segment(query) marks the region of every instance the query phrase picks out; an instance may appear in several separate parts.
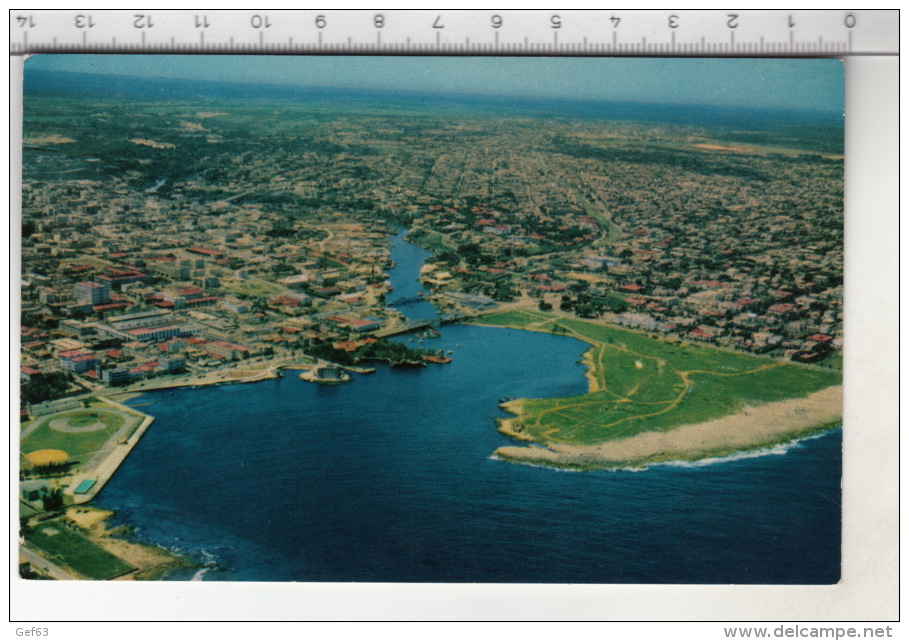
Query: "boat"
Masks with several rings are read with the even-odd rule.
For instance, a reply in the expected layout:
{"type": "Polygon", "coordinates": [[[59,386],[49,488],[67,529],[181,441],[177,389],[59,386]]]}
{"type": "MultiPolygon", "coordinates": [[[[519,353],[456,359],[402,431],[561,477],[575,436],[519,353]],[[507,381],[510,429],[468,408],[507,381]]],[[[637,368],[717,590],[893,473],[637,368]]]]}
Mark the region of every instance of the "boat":
{"type": "Polygon", "coordinates": [[[447,364],[452,362],[451,358],[445,356],[431,355],[424,356],[424,360],[431,363],[442,364],[447,364]]]}

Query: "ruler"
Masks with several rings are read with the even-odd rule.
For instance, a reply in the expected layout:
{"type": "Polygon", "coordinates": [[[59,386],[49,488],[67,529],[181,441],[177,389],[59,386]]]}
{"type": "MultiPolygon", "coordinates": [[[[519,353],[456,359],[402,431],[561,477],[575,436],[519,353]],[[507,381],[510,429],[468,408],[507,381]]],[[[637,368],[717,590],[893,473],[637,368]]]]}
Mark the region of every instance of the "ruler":
{"type": "Polygon", "coordinates": [[[852,55],[898,55],[899,10],[564,10],[201,10],[15,10],[10,11],[10,54],[37,53],[332,54],[459,55],[754,56],[834,57],[852,55]]]}

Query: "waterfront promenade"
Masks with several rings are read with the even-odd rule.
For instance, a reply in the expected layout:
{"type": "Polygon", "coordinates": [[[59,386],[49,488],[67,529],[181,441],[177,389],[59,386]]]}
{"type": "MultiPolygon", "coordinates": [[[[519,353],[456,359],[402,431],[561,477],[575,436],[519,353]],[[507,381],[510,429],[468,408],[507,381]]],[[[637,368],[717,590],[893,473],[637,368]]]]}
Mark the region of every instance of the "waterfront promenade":
{"type": "Polygon", "coordinates": [[[142,414],[136,417],[137,411],[107,398],[98,399],[116,408],[134,420],[126,420],[122,428],[108,440],[106,444],[83,465],[63,492],[72,499],[73,504],[81,504],[89,502],[100,492],[145,433],[154,420],[153,416],[142,414]],[[87,482],[93,482],[87,491],[77,492],[81,485],[87,482]],[[135,420],[140,421],[137,427],[135,420]]]}
{"type": "Polygon", "coordinates": [[[312,366],[315,362],[307,357],[298,358],[282,357],[277,359],[242,362],[230,368],[222,368],[210,371],[198,371],[176,376],[165,377],[141,381],[124,387],[112,393],[116,395],[142,393],[154,390],[180,388],[189,388],[240,383],[256,382],[276,378],[282,369],[304,369],[312,366]]]}

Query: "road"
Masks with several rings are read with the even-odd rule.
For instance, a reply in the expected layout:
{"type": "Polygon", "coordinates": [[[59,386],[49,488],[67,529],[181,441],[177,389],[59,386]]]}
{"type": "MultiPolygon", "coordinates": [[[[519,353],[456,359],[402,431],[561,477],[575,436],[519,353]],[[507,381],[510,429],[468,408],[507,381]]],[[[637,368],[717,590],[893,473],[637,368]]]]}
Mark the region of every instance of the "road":
{"type": "Polygon", "coordinates": [[[82,578],[40,555],[20,543],[19,548],[20,556],[31,563],[33,570],[47,575],[56,580],[79,580],[82,578]]]}

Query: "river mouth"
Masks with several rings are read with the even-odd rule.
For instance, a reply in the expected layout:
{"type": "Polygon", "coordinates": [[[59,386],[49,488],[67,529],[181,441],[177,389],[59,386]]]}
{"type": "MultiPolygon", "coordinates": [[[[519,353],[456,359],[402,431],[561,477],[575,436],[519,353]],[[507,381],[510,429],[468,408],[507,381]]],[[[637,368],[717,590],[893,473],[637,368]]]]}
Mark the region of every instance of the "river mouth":
{"type": "MultiPolygon", "coordinates": [[[[624,470],[571,472],[495,460],[493,451],[514,442],[495,431],[495,419],[511,416],[498,406],[502,398],[546,398],[585,394],[588,385],[581,357],[588,345],[570,337],[504,328],[446,324],[438,338],[419,339],[414,333],[394,339],[451,353],[452,363],[398,371],[383,366],[342,386],[312,386],[293,375],[246,385],[154,392],[132,400],[131,405],[152,402],[156,422],[105,489],[99,502],[118,511],[118,518],[135,525],[139,539],[174,549],[218,568],[180,580],[540,583],[832,583],[839,579],[839,503],[813,497],[839,497],[839,430],[793,447],[786,455],[735,460],[698,468],[665,465],[640,473],[624,470]]],[[[391,275],[396,294],[419,290],[418,272],[430,253],[408,244],[400,230],[393,238],[396,267],[391,275]]],[[[437,310],[425,300],[419,314],[435,315],[437,310]]]]}
{"type": "Polygon", "coordinates": [[[431,252],[416,246],[406,241],[408,230],[404,228],[398,228],[391,239],[392,245],[390,259],[393,265],[388,276],[393,288],[390,298],[389,306],[399,311],[406,319],[413,321],[434,319],[441,315],[439,311],[428,299],[427,290],[419,280],[421,267],[433,256],[431,252]]]}

